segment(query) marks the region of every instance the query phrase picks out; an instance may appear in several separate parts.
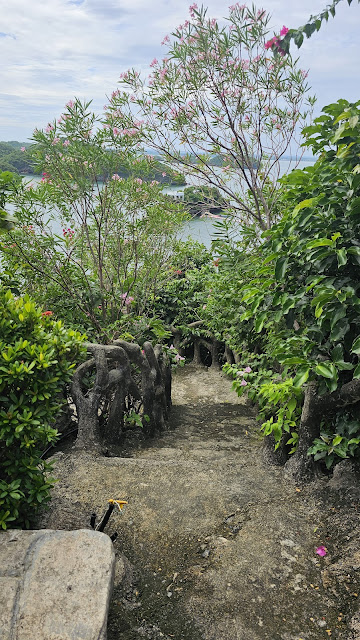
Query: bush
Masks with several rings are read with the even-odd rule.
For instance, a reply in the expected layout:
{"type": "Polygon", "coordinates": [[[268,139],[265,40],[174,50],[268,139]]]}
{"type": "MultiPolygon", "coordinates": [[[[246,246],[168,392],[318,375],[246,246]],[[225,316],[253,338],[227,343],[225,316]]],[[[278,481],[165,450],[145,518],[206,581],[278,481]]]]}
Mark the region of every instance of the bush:
{"type": "Polygon", "coordinates": [[[50,311],[41,312],[27,296],[16,299],[10,291],[0,288],[0,525],[4,530],[10,525],[14,527],[29,527],[31,520],[40,508],[49,498],[49,492],[53,484],[53,479],[46,476],[51,466],[40,457],[47,444],[56,440],[57,432],[53,427],[56,416],[61,406],[62,389],[71,376],[71,371],[83,351],[82,342],[83,338],[79,333],[64,328],[61,322],[52,320],[50,311]]]}

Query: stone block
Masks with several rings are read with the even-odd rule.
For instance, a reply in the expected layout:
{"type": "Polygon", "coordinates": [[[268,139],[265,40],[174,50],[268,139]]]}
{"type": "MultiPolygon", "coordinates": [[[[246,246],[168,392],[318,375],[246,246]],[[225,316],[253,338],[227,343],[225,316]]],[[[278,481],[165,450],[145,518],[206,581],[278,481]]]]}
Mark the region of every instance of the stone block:
{"type": "Polygon", "coordinates": [[[7,575],[2,577],[2,586],[0,598],[0,607],[5,612],[0,618],[0,640],[70,640],[105,640],[108,609],[113,584],[115,557],[112,543],[108,535],[90,530],[64,531],[43,530],[35,532],[6,532],[0,535],[0,541],[2,569],[7,566],[7,575]],[[16,576],[11,575],[11,563],[14,563],[16,576]],[[9,550],[8,560],[5,551],[7,546],[9,550]],[[17,546],[20,555],[14,554],[17,546]]]}

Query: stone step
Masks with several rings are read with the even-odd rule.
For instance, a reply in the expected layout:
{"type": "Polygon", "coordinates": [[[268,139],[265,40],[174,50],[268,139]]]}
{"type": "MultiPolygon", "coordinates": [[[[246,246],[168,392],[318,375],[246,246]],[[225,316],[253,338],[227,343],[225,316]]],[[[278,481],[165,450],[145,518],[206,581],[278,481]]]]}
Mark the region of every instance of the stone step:
{"type": "Polygon", "coordinates": [[[75,531],[62,531],[46,530],[30,531],[10,530],[0,534],[0,640],[77,640],[105,640],[108,609],[113,583],[115,560],[113,545],[109,537],[102,533],[84,529],[75,531]]]}

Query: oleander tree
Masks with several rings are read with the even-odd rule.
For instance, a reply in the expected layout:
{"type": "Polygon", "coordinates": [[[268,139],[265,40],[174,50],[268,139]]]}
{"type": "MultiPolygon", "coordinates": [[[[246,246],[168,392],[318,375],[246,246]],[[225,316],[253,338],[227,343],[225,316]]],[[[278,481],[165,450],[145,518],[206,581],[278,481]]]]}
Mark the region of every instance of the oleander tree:
{"type": "MultiPolygon", "coordinates": [[[[121,88],[113,92],[107,109],[108,125],[121,136],[132,135],[159,152],[167,163],[180,167],[190,182],[218,188],[239,222],[264,230],[270,228],[276,216],[276,181],[279,176],[279,161],[286,152],[295,150],[297,133],[310,115],[314,99],[306,97],[308,89],[305,70],[301,70],[290,55],[273,55],[270,46],[266,47],[269,31],[269,16],[263,9],[249,8],[238,3],[231,7],[228,17],[222,23],[208,17],[207,10],[194,4],[190,8],[190,18],[162,41],[168,51],[162,61],[155,59],[151,62],[152,73],[144,79],[134,68],[121,75],[121,88]]],[[[283,27],[281,34],[286,34],[287,28],[283,27]]]]}
{"type": "Polygon", "coordinates": [[[2,266],[17,279],[20,290],[26,290],[39,303],[45,306],[62,318],[66,318],[98,339],[106,339],[122,331],[131,315],[141,314],[155,296],[157,288],[169,275],[167,266],[176,238],[176,234],[183,223],[185,215],[181,204],[173,202],[162,193],[162,187],[157,180],[146,179],[147,171],[154,172],[153,159],[140,154],[131,135],[119,138],[113,130],[107,127],[104,118],[93,113],[89,104],[76,100],[69,102],[62,116],[34,134],[32,156],[43,175],[40,184],[23,186],[13,198],[19,225],[8,233],[1,245],[2,266]],[[119,166],[126,176],[121,178],[119,166]]]}

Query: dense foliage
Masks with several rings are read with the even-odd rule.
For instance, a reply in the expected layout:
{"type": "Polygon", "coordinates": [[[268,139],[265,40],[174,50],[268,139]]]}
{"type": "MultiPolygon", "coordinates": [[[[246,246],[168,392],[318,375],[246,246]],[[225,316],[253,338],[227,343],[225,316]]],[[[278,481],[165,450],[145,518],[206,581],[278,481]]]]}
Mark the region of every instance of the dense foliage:
{"type": "MultiPolygon", "coordinates": [[[[315,164],[303,170],[296,170],[282,179],[280,201],[284,214],[280,222],[267,232],[259,251],[245,257],[233,252],[224,259],[216,293],[207,304],[207,324],[237,351],[245,355],[243,366],[229,365],[226,370],[235,377],[234,387],[240,392],[252,385],[256,373],[259,387],[254,396],[262,408],[267,402],[268,421],[263,424],[265,434],[274,433],[276,441],[280,442],[284,429],[290,433],[291,446],[296,438],[296,423],[293,419],[293,412],[301,407],[302,394],[297,391],[308,381],[315,380],[320,394],[336,391],[351,380],[360,378],[360,322],[359,318],[360,304],[359,290],[360,274],[360,166],[358,162],[360,146],[359,103],[351,104],[343,100],[324,108],[324,114],[305,130],[306,144],[319,157],[315,164]],[[284,422],[283,409],[289,406],[289,393],[292,407],[288,423],[284,422]],[[241,375],[246,364],[251,367],[251,373],[241,375]],[[231,271],[235,272],[235,278],[227,285],[231,271]],[[222,303],[233,299],[232,305],[222,303]]],[[[322,446],[312,450],[317,459],[324,458],[331,465],[335,454],[341,457],[353,455],[360,440],[360,425],[352,426],[348,434],[336,432],[339,422],[323,424],[322,446]]]]}
{"type": "Polygon", "coordinates": [[[48,444],[55,441],[57,433],[53,427],[55,418],[63,402],[63,387],[70,378],[72,369],[82,354],[82,338],[79,333],[65,328],[60,321],[54,322],[51,317],[51,311],[42,312],[28,297],[16,298],[2,287],[0,293],[0,525],[4,530],[9,526],[27,526],[39,509],[49,498],[49,491],[54,481],[48,477],[49,465],[40,457],[48,444]]]}
{"type": "Polygon", "coordinates": [[[176,240],[176,234],[185,219],[183,206],[167,198],[159,181],[150,179],[158,164],[149,156],[140,155],[130,135],[119,140],[114,130],[101,127],[103,120],[92,112],[89,105],[77,100],[69,103],[63,115],[41,131],[35,131],[32,157],[43,174],[41,183],[36,185],[24,185],[12,199],[19,223],[2,244],[2,261],[4,272],[17,281],[19,290],[26,290],[38,303],[42,304],[98,340],[105,340],[128,331],[134,316],[142,316],[145,307],[154,299],[157,289],[169,276],[167,264],[176,240]],[[126,167],[128,178],[123,178],[115,171],[119,164],[126,167]],[[146,181],[139,177],[139,173],[148,177],[146,181]]]}

